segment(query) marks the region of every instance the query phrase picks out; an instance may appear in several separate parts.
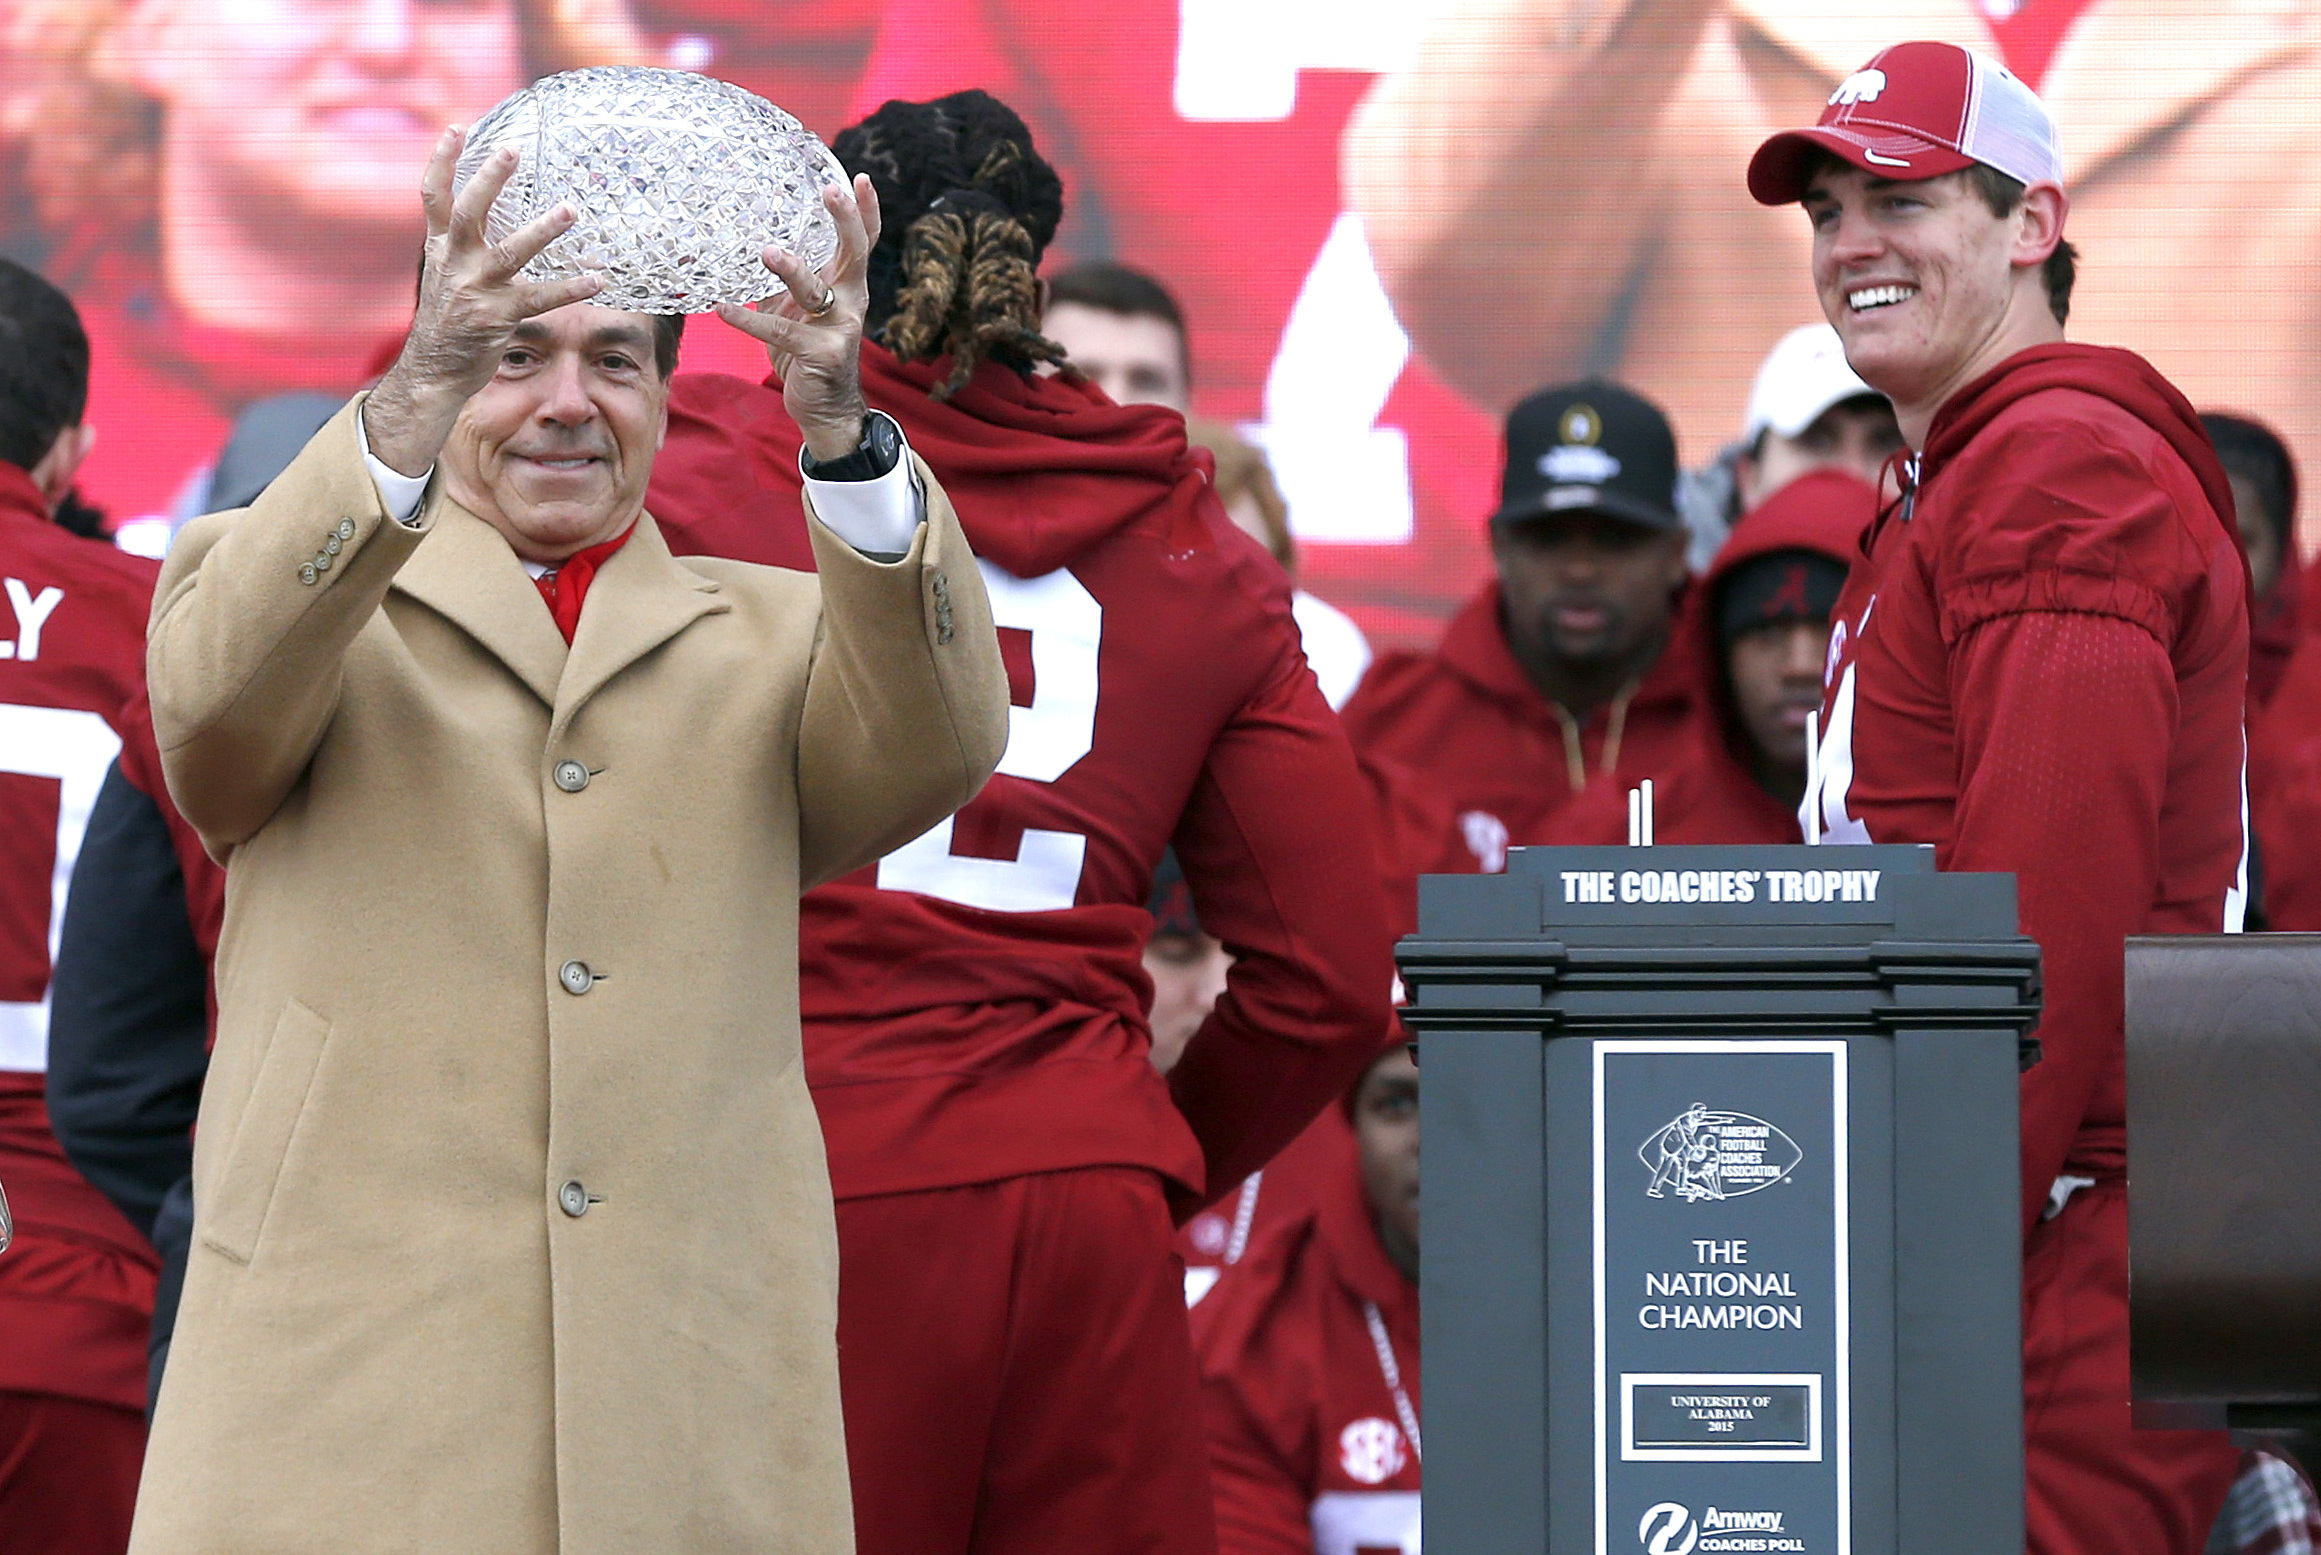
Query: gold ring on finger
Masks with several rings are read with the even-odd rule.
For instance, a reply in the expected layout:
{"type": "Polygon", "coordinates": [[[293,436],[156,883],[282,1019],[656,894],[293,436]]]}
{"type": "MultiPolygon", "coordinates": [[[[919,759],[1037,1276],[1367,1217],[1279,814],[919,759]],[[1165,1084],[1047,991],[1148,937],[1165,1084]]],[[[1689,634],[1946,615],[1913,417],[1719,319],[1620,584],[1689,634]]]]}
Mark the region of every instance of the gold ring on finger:
{"type": "Polygon", "coordinates": [[[810,317],[819,318],[826,316],[834,308],[836,301],[835,289],[827,284],[818,303],[807,305],[805,310],[810,317]]]}

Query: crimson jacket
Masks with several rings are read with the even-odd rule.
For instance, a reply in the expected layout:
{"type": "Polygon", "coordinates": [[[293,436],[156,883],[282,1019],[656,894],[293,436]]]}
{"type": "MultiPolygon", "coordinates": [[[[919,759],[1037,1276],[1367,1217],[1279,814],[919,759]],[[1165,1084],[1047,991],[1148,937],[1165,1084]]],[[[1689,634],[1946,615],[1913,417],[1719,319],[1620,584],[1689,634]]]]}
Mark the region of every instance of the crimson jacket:
{"type": "Polygon", "coordinates": [[[2304,618],[2307,613],[2305,567],[2293,541],[2284,551],[2273,587],[2252,613],[2250,678],[2248,698],[2252,715],[2270,703],[2302,641],[2316,634],[2304,618]]]}
{"type": "Polygon", "coordinates": [[[1418,1555],[1421,1476],[1419,1443],[1412,1441],[1388,1383],[1366,1309],[1376,1309],[1414,1420],[1421,1412],[1418,1290],[1383,1251],[1355,1166],[1349,1160],[1306,1212],[1261,1238],[1194,1311],[1194,1341],[1203,1379],[1221,1555],[1418,1555]]]}
{"type": "Polygon", "coordinates": [[[1696,700],[1696,675],[1678,632],[1632,694],[1593,711],[1583,725],[1539,693],[1513,655],[1501,623],[1499,586],[1494,581],[1459,610],[1433,653],[1397,652],[1379,658],[1342,711],[1349,736],[1366,761],[1383,771],[1405,773],[1428,790],[1428,805],[1448,818],[1421,872],[1496,872],[1504,868],[1506,847],[1544,842],[1553,819],[1595,775],[1617,768],[1652,777],[1668,771],[1688,747],[1696,700]]]}
{"type": "MultiPolygon", "coordinates": [[[[800,934],[805,1053],[839,1198],[921,1189],[1101,1163],[1149,1167],[1169,1179],[1180,1220],[1263,1165],[1354,1079],[1388,1031],[1391,964],[1361,775],[1301,653],[1284,573],[1225,516],[1174,412],[1114,405],[1093,388],[988,364],[948,403],[929,397],[943,370],[902,364],[873,344],[862,353],[866,389],[940,478],[983,565],[1015,697],[1008,756],[980,798],[920,840],[804,898],[800,934]],[[1225,992],[1166,1081],[1150,1065],[1143,950],[1152,870],[1166,846],[1181,859],[1199,918],[1237,957],[1225,992]]],[[[678,381],[649,502],[675,550],[794,565],[801,556],[796,434],[775,388],[702,374],[678,381]]]]}
{"type": "Polygon", "coordinates": [[[2259,708],[2251,681],[2249,797],[2252,823],[2257,837],[2265,928],[2308,933],[2321,929],[2321,629],[2304,629],[2269,699],[2259,708]]]}
{"type": "Polygon", "coordinates": [[[2271,702],[2291,661],[2305,639],[2321,630],[2321,621],[2314,620],[2316,601],[2308,592],[2294,518],[2299,508],[2299,480],[2293,459],[2286,470],[2288,485],[2283,501],[2291,519],[2289,541],[2283,547],[2274,584],[2262,600],[2252,600],[2250,666],[2248,701],[2252,733],[2260,711],[2271,702]]]}
{"type": "Polygon", "coordinates": [[[101,786],[121,746],[125,711],[142,687],[145,622],[158,565],[58,529],[24,470],[0,463],[0,631],[8,649],[0,663],[0,896],[0,1177],[16,1221],[16,1240],[0,1263],[0,1391],[43,1393],[141,1411],[146,1397],[146,1329],[153,1299],[156,1259],[141,1233],[69,1164],[50,1127],[45,1101],[51,961],[80,844],[101,786]]]}
{"type": "Polygon", "coordinates": [[[1225,1269],[1236,1264],[1267,1239],[1277,1227],[1310,1214],[1318,1202],[1358,1168],[1356,1143],[1344,1108],[1326,1106],[1306,1129],[1258,1172],[1250,1174],[1238,1187],[1194,1216],[1179,1232],[1175,1247],[1185,1267],[1187,1305],[1199,1305],[1225,1269]]]}
{"type": "Polygon", "coordinates": [[[1677,629],[1689,639],[1680,653],[1699,675],[1698,704],[1703,714],[1691,724],[1691,744],[1682,757],[1657,774],[1628,768],[1600,776],[1551,823],[1544,840],[1552,843],[1617,845],[1627,843],[1627,793],[1644,777],[1654,777],[1654,841],[1667,844],[1787,844],[1801,841],[1797,811],[1768,792],[1754,774],[1749,737],[1738,720],[1713,617],[1721,581],[1739,565],[1781,550],[1814,550],[1850,567],[1877,503],[1875,490],[1849,473],[1832,470],[1813,472],[1790,482],[1737,524],[1701,581],[1677,629]]]}
{"type": "Polygon", "coordinates": [[[2022,1081],[2023,1223],[2030,1228],[2064,1168],[2103,1178],[2124,1170],[2123,938],[2132,934],[2237,930],[2243,910],[2242,709],[2248,638],[2245,579],[2225,477],[2189,404],[2145,361],[2123,350],[2057,343],[2022,351],[1952,397],[1937,414],[1919,462],[1916,495],[1881,513],[1839,604],[1825,691],[1821,805],[1826,842],[1933,843],[1941,869],[2015,873],[2022,926],[2044,952],[2043,1060],[2022,1081]]]}

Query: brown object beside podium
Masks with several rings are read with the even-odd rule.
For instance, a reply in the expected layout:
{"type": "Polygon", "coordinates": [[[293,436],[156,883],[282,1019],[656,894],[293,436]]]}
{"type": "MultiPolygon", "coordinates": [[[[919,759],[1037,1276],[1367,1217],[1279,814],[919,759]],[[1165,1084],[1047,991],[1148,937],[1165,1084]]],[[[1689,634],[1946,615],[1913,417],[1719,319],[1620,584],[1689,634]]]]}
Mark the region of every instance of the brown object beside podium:
{"type": "Polygon", "coordinates": [[[2130,937],[2125,956],[2133,1393],[2137,1425],[2151,1427],[2312,1428],[2321,1424],[2321,934],[2130,937]]]}

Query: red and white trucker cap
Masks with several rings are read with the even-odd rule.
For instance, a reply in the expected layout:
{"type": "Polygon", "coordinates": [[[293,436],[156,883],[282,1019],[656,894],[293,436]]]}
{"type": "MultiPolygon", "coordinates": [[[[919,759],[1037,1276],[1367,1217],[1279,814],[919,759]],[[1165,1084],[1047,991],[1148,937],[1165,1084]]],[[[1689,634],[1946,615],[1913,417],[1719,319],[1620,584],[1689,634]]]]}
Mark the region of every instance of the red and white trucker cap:
{"type": "Polygon", "coordinates": [[[1800,201],[1814,152],[1825,150],[1870,173],[1895,180],[1933,179],[1980,162],[2024,184],[2062,181],[2062,164],[2054,120],[2038,97],[2006,69],[1982,55],[1949,43],[1921,41],[1897,44],[1882,51],[1838,86],[1814,128],[1776,133],[1758,148],[1747,171],[1748,190],[1760,204],[1779,205],[1800,201]]]}

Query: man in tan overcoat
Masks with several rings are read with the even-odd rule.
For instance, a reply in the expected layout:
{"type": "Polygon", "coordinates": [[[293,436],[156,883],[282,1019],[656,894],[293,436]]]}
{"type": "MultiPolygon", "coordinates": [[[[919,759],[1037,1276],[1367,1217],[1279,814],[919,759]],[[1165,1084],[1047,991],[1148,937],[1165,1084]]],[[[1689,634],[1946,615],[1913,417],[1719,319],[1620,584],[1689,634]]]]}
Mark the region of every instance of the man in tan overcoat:
{"type": "Polygon", "coordinates": [[[217,976],[220,1027],[197,1137],[195,1245],[137,1510],[138,1555],[341,1555],[361,1551],[846,1554],[852,1534],[834,1358],[835,1246],[822,1143],[798,1059],[796,896],[914,837],[976,793],[1004,747],[1007,689],[978,568],[935,481],[864,408],[855,368],[877,210],[867,182],[824,195],[842,235],[829,277],[769,250],[789,297],[777,310],[723,312],[767,344],[802,432],[817,575],[670,555],[641,499],[663,426],[675,328],[587,303],[596,281],[526,284],[516,270],[571,223],[562,210],[491,246],[480,219],[515,164],[506,151],[453,199],[454,130],[427,174],[428,254],[412,337],[383,383],[332,421],[254,506],[190,525],[166,565],[148,650],[155,721],[173,796],[231,873],[217,976]]]}

